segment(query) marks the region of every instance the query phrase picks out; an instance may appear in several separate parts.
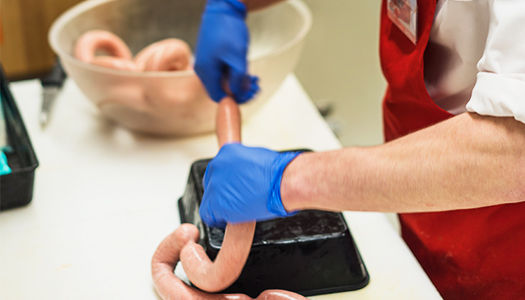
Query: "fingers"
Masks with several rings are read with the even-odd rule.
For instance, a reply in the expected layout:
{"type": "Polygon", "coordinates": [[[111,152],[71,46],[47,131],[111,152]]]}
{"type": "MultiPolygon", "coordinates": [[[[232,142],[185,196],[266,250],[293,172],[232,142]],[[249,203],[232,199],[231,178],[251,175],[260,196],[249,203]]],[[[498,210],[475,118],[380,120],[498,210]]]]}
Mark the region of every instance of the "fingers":
{"type": "Polygon", "coordinates": [[[267,290],[263,292],[254,300],[307,300],[307,298],[306,298],[301,295],[291,292],[283,290],[267,290]]]}
{"type": "Polygon", "coordinates": [[[224,90],[222,86],[223,78],[223,74],[222,72],[223,66],[217,64],[216,66],[210,67],[199,62],[198,58],[194,68],[194,69],[201,81],[205,87],[210,97],[213,101],[218,102],[226,96],[226,92],[224,90]]]}
{"type": "Polygon", "coordinates": [[[223,229],[227,226],[225,221],[221,219],[217,219],[213,211],[217,211],[218,210],[213,210],[208,207],[205,204],[209,202],[204,200],[203,198],[203,204],[201,204],[201,206],[199,210],[199,214],[202,221],[210,227],[218,228],[223,229]]]}
{"type": "Polygon", "coordinates": [[[202,62],[195,65],[195,71],[205,87],[211,99],[216,102],[220,102],[225,97],[230,93],[238,104],[246,103],[254,97],[260,89],[258,83],[259,79],[258,77],[247,74],[246,62],[227,63],[225,62],[213,66],[205,65],[204,67],[202,62]],[[224,88],[224,82],[228,82],[229,93],[224,88]]]}
{"type": "Polygon", "coordinates": [[[199,215],[202,221],[209,226],[224,229],[226,226],[226,222],[222,219],[217,219],[216,214],[220,209],[219,207],[210,207],[211,201],[207,198],[212,197],[209,195],[217,195],[213,191],[213,187],[209,186],[205,184],[203,189],[207,190],[202,199],[202,202],[199,209],[199,215]]]}
{"type": "Polygon", "coordinates": [[[225,96],[230,93],[223,84],[227,82],[227,86],[237,103],[243,103],[251,99],[258,90],[257,79],[247,74],[247,57],[249,42],[249,32],[245,20],[247,11],[244,2],[232,0],[223,1],[209,0],[202,18],[197,45],[195,70],[205,87],[211,99],[218,103],[225,96]]]}
{"type": "Polygon", "coordinates": [[[234,96],[237,103],[241,104],[246,102],[253,98],[259,90],[258,77],[249,75],[243,70],[238,70],[231,68],[229,74],[229,87],[231,91],[234,96]]]}

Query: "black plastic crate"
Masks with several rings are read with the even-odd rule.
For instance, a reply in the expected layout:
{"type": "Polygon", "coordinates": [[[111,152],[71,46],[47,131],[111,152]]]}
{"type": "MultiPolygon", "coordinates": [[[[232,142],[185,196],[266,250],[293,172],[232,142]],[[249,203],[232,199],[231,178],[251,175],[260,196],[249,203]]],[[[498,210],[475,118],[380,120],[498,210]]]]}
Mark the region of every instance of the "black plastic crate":
{"type": "Polygon", "coordinates": [[[11,150],[6,153],[8,164],[12,171],[11,173],[0,176],[0,210],[9,209],[26,205],[32,201],[35,171],[38,165],[38,161],[25,126],[15,102],[9,89],[7,79],[2,69],[0,73],[1,103],[5,117],[8,142],[11,150]]]}
{"type": "MultiPolygon", "coordinates": [[[[257,223],[252,248],[245,266],[240,276],[234,284],[222,292],[231,293],[243,293],[255,298],[263,291],[269,289],[282,289],[308,296],[361,289],[369,283],[369,276],[346,223],[341,213],[312,210],[307,210],[290,217],[271,220],[257,223]]],[[[197,161],[192,165],[185,193],[178,203],[181,223],[192,223],[199,228],[201,236],[199,242],[204,248],[211,260],[215,259],[221,246],[225,231],[217,228],[210,228],[201,221],[198,212],[203,193],[202,181],[209,159],[197,161]]]]}

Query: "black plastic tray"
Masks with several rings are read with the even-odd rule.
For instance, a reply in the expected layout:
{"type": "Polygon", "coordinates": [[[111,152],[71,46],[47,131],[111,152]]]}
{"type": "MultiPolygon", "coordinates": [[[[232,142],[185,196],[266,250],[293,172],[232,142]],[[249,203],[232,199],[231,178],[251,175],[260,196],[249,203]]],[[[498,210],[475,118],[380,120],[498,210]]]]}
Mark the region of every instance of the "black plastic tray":
{"type": "Polygon", "coordinates": [[[0,105],[3,105],[3,109],[5,116],[8,142],[12,150],[5,153],[8,161],[8,164],[12,171],[10,174],[0,176],[0,210],[5,210],[26,205],[32,201],[35,170],[39,164],[25,126],[15,102],[9,89],[7,79],[3,70],[0,70],[0,80],[1,98],[0,105]]]}
{"type": "MultiPolygon", "coordinates": [[[[234,284],[222,292],[231,293],[243,293],[255,298],[263,291],[269,289],[284,289],[308,296],[360,289],[368,284],[369,276],[343,216],[339,213],[311,210],[301,212],[292,217],[272,220],[257,223],[252,248],[245,266],[240,276],[234,284]]],[[[202,179],[208,163],[210,159],[197,161],[192,165],[185,193],[178,203],[181,223],[191,223],[197,226],[201,233],[200,243],[204,248],[211,260],[215,259],[222,243],[224,230],[208,227],[201,221],[198,212],[203,193],[202,179]]]]}

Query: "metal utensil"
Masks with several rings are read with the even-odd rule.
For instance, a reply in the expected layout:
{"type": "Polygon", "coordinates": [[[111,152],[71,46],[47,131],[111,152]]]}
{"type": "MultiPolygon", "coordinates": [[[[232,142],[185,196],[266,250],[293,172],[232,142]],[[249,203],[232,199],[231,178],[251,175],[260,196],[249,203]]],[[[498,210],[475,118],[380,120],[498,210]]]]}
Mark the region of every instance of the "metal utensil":
{"type": "Polygon", "coordinates": [[[42,127],[45,127],[49,122],[52,110],[54,106],[55,101],[60,91],[67,76],[62,67],[60,62],[58,58],[51,72],[40,79],[43,88],[42,97],[43,97],[41,111],[39,115],[39,122],[42,127]]]}

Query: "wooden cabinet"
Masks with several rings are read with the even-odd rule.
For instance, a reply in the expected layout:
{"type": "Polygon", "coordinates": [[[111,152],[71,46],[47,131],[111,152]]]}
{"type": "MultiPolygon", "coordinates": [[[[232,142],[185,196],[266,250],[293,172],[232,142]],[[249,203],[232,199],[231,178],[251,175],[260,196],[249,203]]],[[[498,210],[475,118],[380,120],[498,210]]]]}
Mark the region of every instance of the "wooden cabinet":
{"type": "Polygon", "coordinates": [[[24,79],[36,77],[48,72],[53,65],[55,56],[48,44],[47,37],[49,29],[53,21],[63,12],[82,0],[0,0],[1,24],[0,60],[10,80],[24,79]]]}

